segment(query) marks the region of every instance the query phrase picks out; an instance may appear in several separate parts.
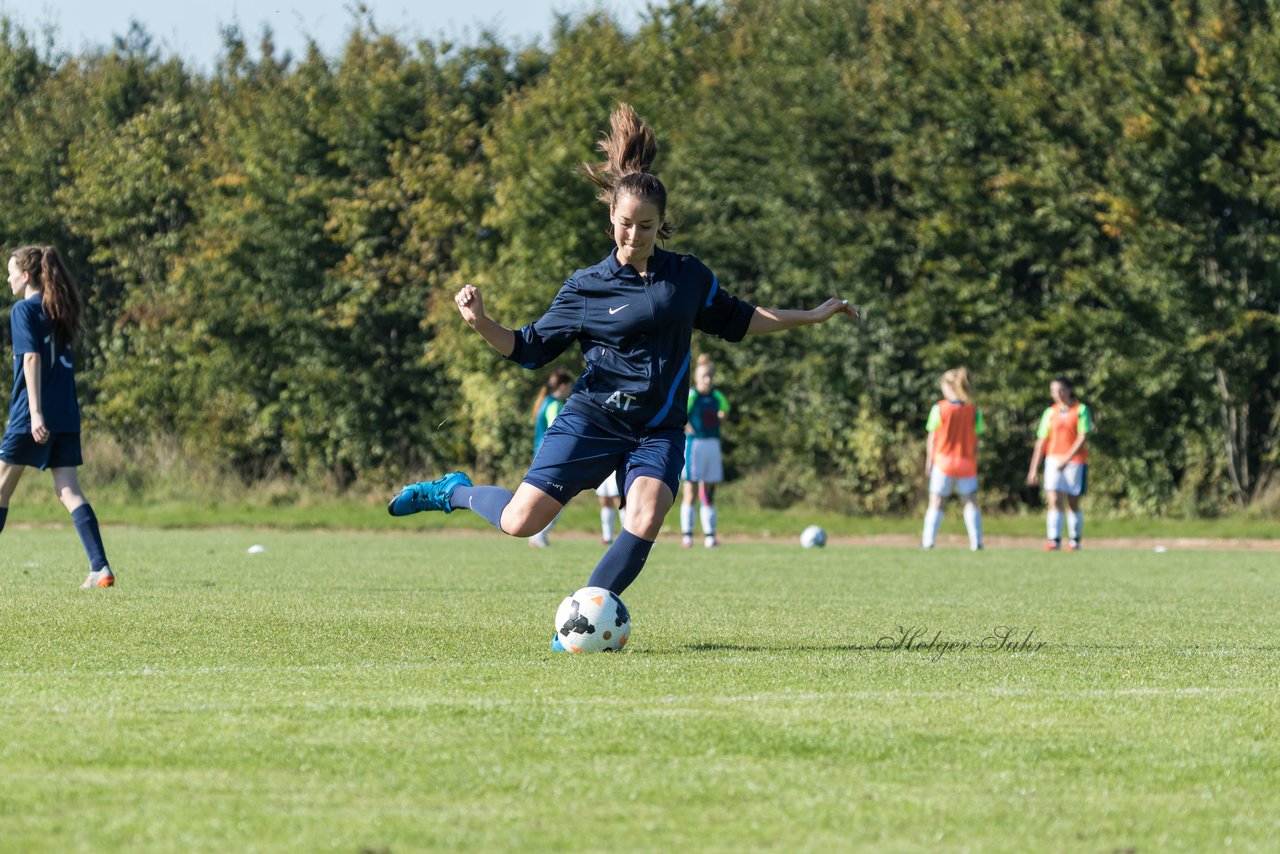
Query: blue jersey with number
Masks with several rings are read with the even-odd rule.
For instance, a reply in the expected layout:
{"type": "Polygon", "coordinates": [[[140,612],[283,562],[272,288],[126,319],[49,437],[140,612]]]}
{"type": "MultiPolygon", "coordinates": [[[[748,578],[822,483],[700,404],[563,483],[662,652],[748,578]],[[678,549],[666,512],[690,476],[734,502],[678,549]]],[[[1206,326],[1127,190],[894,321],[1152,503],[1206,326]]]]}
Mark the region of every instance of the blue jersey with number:
{"type": "Polygon", "coordinates": [[[686,418],[692,333],[694,328],[734,342],[744,338],[756,307],[725,293],[710,270],[695,257],[656,249],[648,264],[649,278],[643,277],[630,265],[621,265],[614,252],[596,266],[578,271],[563,285],[545,316],[517,331],[511,360],[531,370],[549,363],[577,340],[587,367],[577,382],[565,410],[579,411],[605,428],[641,436],[662,429],[683,428],[686,418]]]}
{"type": "Polygon", "coordinates": [[[52,325],[43,308],[40,295],[36,294],[15,304],[10,317],[14,356],[14,382],[6,433],[30,432],[31,428],[30,407],[24,371],[24,356],[28,353],[39,353],[41,365],[41,407],[46,427],[50,433],[79,433],[81,428],[80,415],[75,386],[72,349],[69,342],[56,342],[52,325]]]}

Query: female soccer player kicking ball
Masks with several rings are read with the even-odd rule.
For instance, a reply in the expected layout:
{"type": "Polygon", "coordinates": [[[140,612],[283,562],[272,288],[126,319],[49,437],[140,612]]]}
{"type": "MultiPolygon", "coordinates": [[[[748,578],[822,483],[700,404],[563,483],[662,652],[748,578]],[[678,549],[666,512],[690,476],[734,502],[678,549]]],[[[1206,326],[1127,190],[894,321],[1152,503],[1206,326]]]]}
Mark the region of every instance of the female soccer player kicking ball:
{"type": "Polygon", "coordinates": [[[587,365],[559,416],[548,430],[529,471],[515,493],[499,486],[476,486],[460,471],[434,481],[407,485],[388,503],[390,515],[401,516],[427,510],[470,509],[507,535],[528,537],[543,529],[569,499],[612,475],[619,479],[626,512],[622,531],[605,553],[586,584],[622,593],[641,571],[675,497],[683,464],[692,331],[696,329],[735,342],[750,334],[763,334],[826,321],[836,315],[858,316],[845,300],[834,298],[811,310],[761,309],[728,294],[698,258],[659,249],[655,241],[670,236],[665,185],[649,171],[658,150],[652,129],[623,103],[611,115],[612,131],[598,145],[608,162],[584,167],[585,175],[601,189],[599,199],[607,204],[615,248],[599,264],[572,274],[541,319],[514,331],[487,316],[480,290],[468,284],[454,298],[463,319],[505,358],[530,370],[545,365],[577,341],[587,365]]]}

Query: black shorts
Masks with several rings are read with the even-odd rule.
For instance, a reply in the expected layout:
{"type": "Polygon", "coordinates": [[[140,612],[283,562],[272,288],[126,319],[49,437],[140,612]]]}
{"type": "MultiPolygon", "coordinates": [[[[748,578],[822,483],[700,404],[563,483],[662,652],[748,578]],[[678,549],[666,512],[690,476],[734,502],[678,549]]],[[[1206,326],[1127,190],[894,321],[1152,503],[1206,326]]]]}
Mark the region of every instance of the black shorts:
{"type": "Polygon", "coordinates": [[[42,469],[78,467],[83,464],[79,433],[55,433],[50,435],[49,441],[43,444],[37,443],[29,431],[23,432],[5,433],[0,444],[0,460],[12,465],[29,466],[42,469]]]}
{"type": "Polygon", "coordinates": [[[594,489],[610,475],[620,474],[620,491],[623,497],[636,477],[643,476],[657,478],[669,487],[673,497],[678,493],[680,474],[684,464],[685,435],[680,429],[663,429],[638,437],[619,435],[602,427],[581,413],[568,408],[562,410],[547,430],[524,481],[564,504],[583,490],[594,489]]]}

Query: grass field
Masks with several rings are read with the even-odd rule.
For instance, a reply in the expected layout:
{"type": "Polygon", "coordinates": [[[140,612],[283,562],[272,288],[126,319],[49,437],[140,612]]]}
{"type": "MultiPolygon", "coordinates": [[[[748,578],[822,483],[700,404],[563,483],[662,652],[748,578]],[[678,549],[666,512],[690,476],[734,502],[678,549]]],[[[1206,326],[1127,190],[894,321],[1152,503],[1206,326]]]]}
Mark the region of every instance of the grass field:
{"type": "MultiPolygon", "coordinates": [[[[124,524],[150,528],[266,527],[283,530],[340,529],[350,531],[405,531],[405,521],[389,517],[384,506],[399,484],[388,484],[385,488],[340,494],[278,482],[246,486],[223,475],[207,474],[208,484],[200,479],[200,473],[174,472],[173,483],[153,484],[139,492],[128,487],[127,479],[118,476],[102,482],[91,469],[82,477],[99,518],[109,525],[124,524]]],[[[924,494],[917,512],[898,517],[857,516],[810,507],[795,507],[783,510],[741,506],[743,497],[732,483],[717,495],[721,533],[734,537],[792,540],[809,524],[820,524],[834,537],[904,535],[919,538],[924,509],[924,494]]],[[[1152,517],[1100,512],[1090,503],[1086,504],[1086,534],[1088,538],[1243,539],[1280,541],[1280,501],[1269,497],[1247,510],[1216,518],[1152,517]]],[[[67,511],[53,497],[48,475],[32,471],[24,476],[13,499],[8,525],[66,525],[67,511]]],[[[1043,537],[1044,508],[1028,507],[1015,514],[984,509],[984,532],[993,537],[1043,537]]],[[[568,504],[556,529],[586,534],[599,531],[598,505],[589,491],[568,504]]],[[[472,514],[426,514],[413,520],[417,530],[492,531],[486,522],[472,514]]],[[[950,501],[942,532],[963,535],[964,530],[958,501],[950,501]]],[[[669,513],[665,533],[679,531],[679,506],[669,513]]]]}
{"type": "Polygon", "coordinates": [[[551,617],[561,597],[584,581],[599,553],[598,543],[566,539],[540,552],[494,534],[458,535],[109,528],[105,536],[121,582],[116,590],[81,593],[83,555],[70,527],[5,530],[0,554],[0,851],[240,851],[591,850],[1142,851],[1273,850],[1280,833],[1275,784],[1280,778],[1280,562],[1275,553],[1090,550],[1075,555],[992,549],[982,553],[837,546],[807,552],[788,544],[745,544],[688,552],[661,542],[626,599],[635,620],[632,642],[621,655],[577,656],[550,653],[551,617]]]}

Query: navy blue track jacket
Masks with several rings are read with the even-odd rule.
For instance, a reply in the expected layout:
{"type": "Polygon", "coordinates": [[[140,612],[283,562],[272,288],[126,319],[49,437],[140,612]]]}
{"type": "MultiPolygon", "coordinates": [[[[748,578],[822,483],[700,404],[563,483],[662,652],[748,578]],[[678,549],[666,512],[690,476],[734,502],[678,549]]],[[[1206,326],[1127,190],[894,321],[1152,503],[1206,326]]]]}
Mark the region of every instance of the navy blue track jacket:
{"type": "Polygon", "coordinates": [[[735,343],[745,337],[755,306],[725,293],[710,270],[695,257],[656,249],[648,264],[648,282],[630,265],[620,265],[614,252],[594,267],[576,271],[563,285],[544,317],[516,331],[515,348],[507,359],[534,370],[559,356],[576,339],[587,364],[566,407],[580,411],[605,426],[640,434],[668,428],[682,428],[686,421],[692,330],[697,329],[735,343]]]}

